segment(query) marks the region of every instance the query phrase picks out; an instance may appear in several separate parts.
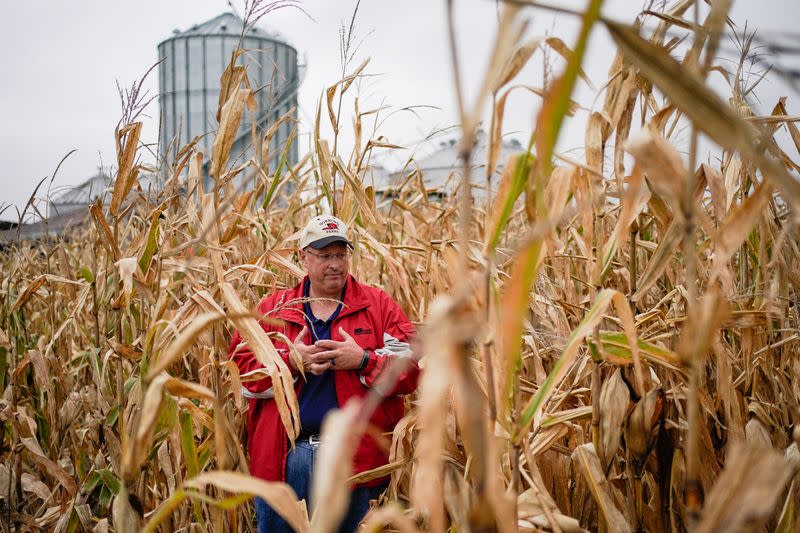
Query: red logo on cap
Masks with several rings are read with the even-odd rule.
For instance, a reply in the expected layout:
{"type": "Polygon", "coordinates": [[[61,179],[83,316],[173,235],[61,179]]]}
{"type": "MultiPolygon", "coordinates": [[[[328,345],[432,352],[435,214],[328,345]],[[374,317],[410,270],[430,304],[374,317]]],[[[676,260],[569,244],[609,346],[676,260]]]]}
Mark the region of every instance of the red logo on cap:
{"type": "Polygon", "coordinates": [[[325,231],[338,231],[338,225],[335,221],[330,221],[326,223],[326,224],[322,229],[325,231]]]}

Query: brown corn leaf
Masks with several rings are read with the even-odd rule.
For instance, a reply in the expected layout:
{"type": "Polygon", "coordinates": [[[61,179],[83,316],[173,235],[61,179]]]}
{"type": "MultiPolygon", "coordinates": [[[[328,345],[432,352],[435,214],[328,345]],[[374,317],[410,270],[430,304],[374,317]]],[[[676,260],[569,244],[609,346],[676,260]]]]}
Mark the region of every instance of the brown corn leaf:
{"type": "Polygon", "coordinates": [[[273,250],[268,250],[266,256],[272,266],[277,268],[291,275],[298,280],[302,279],[305,275],[305,271],[294,262],[287,258],[283,255],[273,250]]]}
{"type": "Polygon", "coordinates": [[[291,121],[294,120],[295,107],[292,107],[288,112],[283,115],[276,121],[272,124],[264,135],[262,143],[261,155],[262,167],[265,173],[268,172],[270,160],[269,146],[272,139],[282,125],[291,121]]]}
{"type": "Polygon", "coordinates": [[[238,57],[243,54],[244,50],[237,48],[232,52],[230,61],[227,65],[220,78],[220,92],[216,114],[216,120],[221,123],[221,115],[223,106],[228,100],[233,91],[241,87],[243,83],[249,88],[249,79],[247,75],[245,67],[237,64],[238,57]]]}
{"type": "Polygon", "coordinates": [[[343,83],[342,89],[342,93],[346,92],[352,84],[361,74],[369,63],[371,59],[370,57],[366,57],[362,62],[352,73],[344,78],[340,83],[343,83]]]}
{"type": "Polygon", "coordinates": [[[692,121],[695,126],[722,146],[732,151],[737,151],[760,168],[766,177],[774,182],[792,202],[800,202],[800,183],[788,173],[786,169],[770,156],[765,154],[760,146],[761,132],[737,115],[733,109],[710,89],[696,73],[684,67],[669,55],[667,50],[642,38],[633,27],[603,19],[604,22],[623,54],[640,69],[641,74],[655,85],[692,121]]]}
{"type": "Polygon", "coordinates": [[[385,141],[383,137],[379,137],[378,139],[368,141],[365,150],[371,148],[384,148],[400,150],[404,150],[405,148],[401,146],[385,141]]]}
{"type": "Polygon", "coordinates": [[[242,392],[242,381],[238,366],[232,360],[228,360],[221,363],[221,366],[227,370],[230,382],[230,390],[234,397],[237,408],[241,410],[243,409],[245,404],[242,392]]]}
{"type": "Polygon", "coordinates": [[[122,479],[127,480],[133,479],[136,475],[142,462],[148,453],[158,415],[160,411],[163,395],[164,384],[168,381],[169,377],[163,373],[153,379],[147,387],[140,411],[140,415],[133,439],[128,442],[123,451],[122,468],[122,479]]]}
{"type": "Polygon", "coordinates": [[[341,86],[340,94],[344,94],[350,86],[361,74],[361,73],[366,67],[370,60],[370,58],[366,58],[356,69],[353,73],[348,75],[331,86],[326,89],[326,100],[330,123],[334,132],[338,134],[339,130],[339,124],[333,108],[333,102],[338,87],[341,86]]]}
{"type": "Polygon", "coordinates": [[[223,282],[220,286],[223,297],[230,313],[230,318],[257,359],[268,371],[271,377],[277,407],[289,439],[292,444],[299,433],[299,409],[294,388],[294,381],[288,368],[265,332],[256,319],[249,317],[246,308],[237,295],[233,287],[228,282],[223,282]]]}
{"type": "Polygon", "coordinates": [[[469,498],[469,493],[466,483],[460,475],[456,474],[452,468],[447,468],[445,475],[445,483],[443,497],[446,509],[451,518],[451,522],[457,531],[466,530],[470,530],[470,523],[468,517],[470,507],[469,498]]]}
{"type": "Polygon", "coordinates": [[[106,245],[111,253],[114,260],[117,260],[121,255],[116,239],[115,239],[112,231],[107,222],[102,210],[102,206],[99,203],[95,202],[90,205],[90,212],[95,220],[100,231],[104,237],[101,241],[106,245]]]}
{"type": "MultiPolygon", "coordinates": [[[[566,61],[569,61],[573,53],[561,38],[553,36],[548,36],[545,40],[546,44],[566,61]]],[[[579,77],[591,88],[593,88],[590,79],[579,65],[578,72],[579,77]]]]}
{"type": "Polygon", "coordinates": [[[211,166],[209,172],[210,175],[216,178],[220,178],[224,169],[227,164],[230,151],[239,129],[243,114],[245,104],[251,96],[251,91],[245,88],[241,88],[232,93],[230,97],[223,106],[221,110],[221,115],[220,126],[213,143],[212,148],[211,166]]]}
{"type": "Polygon", "coordinates": [[[621,125],[623,116],[630,112],[630,107],[636,102],[634,97],[638,92],[637,77],[633,66],[625,64],[621,53],[617,52],[609,72],[609,81],[607,85],[605,99],[603,107],[603,114],[608,118],[607,127],[602,131],[604,141],[609,138],[612,131],[621,125]]]}
{"type": "Polygon", "coordinates": [[[338,134],[339,130],[338,122],[333,108],[333,101],[339,84],[338,83],[331,86],[326,89],[326,99],[327,107],[329,118],[330,123],[335,134],[338,134]]]}
{"type": "Polygon", "coordinates": [[[698,533],[756,531],[763,526],[773,514],[779,498],[792,475],[782,454],[774,449],[757,446],[747,446],[737,443],[732,446],[724,467],[707,498],[698,524],[694,530],[698,533]]]}
{"type": "Polygon", "coordinates": [[[602,254],[602,261],[598,264],[599,272],[595,280],[595,285],[600,285],[603,279],[610,269],[614,258],[619,248],[624,246],[630,234],[630,228],[638,215],[644,210],[650,197],[649,190],[645,187],[641,167],[635,165],[622,200],[622,208],[614,229],[610,237],[605,243],[602,254]]]}
{"type": "Polygon", "coordinates": [[[332,172],[333,168],[330,151],[327,141],[318,139],[316,145],[316,150],[318,161],[317,169],[320,175],[322,188],[326,195],[330,198],[333,193],[332,186],[332,172]]]}
{"type": "Polygon", "coordinates": [[[796,480],[800,473],[800,447],[797,442],[793,442],[786,448],[784,456],[789,467],[796,480]]]}
{"type": "Polygon", "coordinates": [[[638,166],[646,173],[648,180],[654,191],[666,199],[671,205],[673,213],[681,213],[680,202],[685,186],[687,172],[679,154],[664,137],[648,128],[644,128],[638,135],[628,142],[627,149],[635,158],[638,166]]]}
{"type": "Polygon", "coordinates": [[[202,489],[207,485],[213,485],[219,489],[238,494],[246,493],[262,498],[277,512],[283,517],[297,533],[307,533],[310,529],[304,501],[297,502],[297,497],[293,490],[288,484],[280,482],[269,482],[239,472],[223,471],[204,472],[185,483],[187,487],[202,489]]]}
{"type": "Polygon", "coordinates": [[[580,525],[579,521],[571,517],[566,516],[560,513],[553,513],[553,520],[556,526],[552,526],[549,518],[544,514],[537,514],[524,519],[520,519],[518,523],[520,533],[539,533],[542,531],[555,531],[557,526],[562,533],[587,533],[588,530],[583,529],[580,525]]]}
{"type": "Polygon", "coordinates": [[[543,38],[536,37],[518,46],[505,61],[501,70],[497,72],[498,75],[492,85],[491,92],[496,93],[501,88],[512,80],[522,69],[542,43],[543,38]]]}
{"type": "Polygon", "coordinates": [[[377,224],[378,216],[375,209],[374,200],[368,196],[355,176],[349,171],[340,158],[336,156],[333,161],[334,165],[339,171],[345,179],[351,190],[354,194],[355,201],[358,208],[358,213],[362,218],[364,225],[371,226],[377,224]]]}
{"type": "Polygon", "coordinates": [[[130,361],[137,361],[141,360],[142,353],[133,347],[127,344],[121,343],[113,339],[108,339],[109,346],[114,350],[116,354],[130,361]]]}
{"type": "Polygon", "coordinates": [[[729,305],[726,299],[721,296],[718,285],[713,285],[698,301],[696,305],[689,307],[689,318],[681,332],[681,342],[679,352],[685,364],[687,364],[697,358],[704,359],[707,355],[713,339],[719,329],[725,322],[729,314],[729,305]]]}
{"type": "Polygon", "coordinates": [[[197,199],[204,193],[203,188],[202,180],[203,170],[203,154],[198,152],[192,155],[188,164],[187,185],[187,195],[192,201],[188,201],[186,205],[191,221],[195,222],[197,217],[196,208],[197,199]]]}
{"type": "Polygon", "coordinates": [[[409,463],[407,461],[394,461],[378,467],[359,473],[351,475],[347,484],[354,485],[371,481],[389,476],[393,472],[398,470],[409,463]]]}
{"type": "Polygon", "coordinates": [[[607,120],[600,112],[593,112],[590,116],[586,129],[585,138],[585,153],[586,165],[592,170],[597,173],[602,174],[604,141],[602,133],[607,126],[607,120]]]}
{"type": "Polygon", "coordinates": [[[133,290],[133,278],[139,268],[137,257],[127,257],[118,260],[115,265],[118,269],[120,280],[122,281],[124,297],[129,300],[133,290]]]}
{"type": "Polygon", "coordinates": [[[727,202],[727,195],[725,183],[725,179],[721,172],[707,164],[703,163],[701,166],[702,170],[705,175],[708,184],[714,211],[714,215],[717,225],[722,224],[722,221],[726,219],[727,213],[726,200],[727,202]]]}
{"type": "Polygon", "coordinates": [[[795,509],[798,501],[797,486],[796,482],[792,482],[787,492],[787,495],[776,527],[773,533],[796,533],[800,526],[800,522],[795,517],[796,513],[795,509]]]}
{"type": "Polygon", "coordinates": [[[499,98],[495,97],[490,134],[491,138],[487,148],[488,152],[486,175],[488,177],[493,177],[497,169],[497,165],[502,145],[502,129],[506,100],[513,87],[504,92],[499,98]]]}
{"type": "Polygon", "coordinates": [[[582,475],[597,505],[609,531],[624,533],[632,530],[622,514],[616,507],[609,491],[610,487],[593,446],[590,442],[576,448],[571,457],[578,470],[582,475]]]}
{"type": "MultiPolygon", "coordinates": [[[[788,129],[794,145],[797,150],[800,151],[800,131],[794,121],[786,122],[786,128],[788,129]]],[[[777,116],[777,118],[784,118],[789,116],[786,107],[786,97],[780,98],[773,111],[773,116],[777,116]]]]}
{"type": "Polygon", "coordinates": [[[659,243],[655,252],[650,259],[645,269],[642,273],[637,282],[637,290],[631,298],[632,302],[638,302],[650,289],[657,281],[669,264],[674,258],[674,254],[681,242],[681,225],[677,220],[673,220],[659,243]]]}
{"type": "Polygon", "coordinates": [[[21,482],[23,490],[34,494],[43,501],[47,501],[51,496],[51,492],[47,485],[37,478],[26,472],[21,475],[21,482]]]}
{"type": "MultiPolygon", "coordinates": [[[[96,520],[93,515],[92,511],[89,504],[81,504],[79,505],[75,505],[74,510],[74,516],[77,516],[84,531],[89,531],[93,529],[96,524],[96,520]]],[[[70,516],[70,521],[73,519],[70,516]]]]}
{"type": "Polygon", "coordinates": [[[539,474],[533,478],[534,484],[517,497],[517,510],[519,531],[536,531],[545,530],[560,531],[564,533],[586,533],[577,520],[562,514],[544,486],[539,474]]]}
{"type": "Polygon", "coordinates": [[[128,125],[116,132],[116,138],[118,161],[118,170],[114,185],[109,211],[112,216],[118,215],[120,207],[133,186],[138,172],[133,166],[139,141],[142,125],[141,121],[128,125]]]}
{"type": "Polygon", "coordinates": [[[773,188],[770,183],[764,182],[741,204],[732,210],[724,224],[719,228],[716,238],[712,267],[711,280],[717,279],[727,267],[728,262],[750,233],[753,227],[763,215],[764,207],[772,199],[773,188]]]}
{"type": "Polygon", "coordinates": [[[172,377],[165,381],[164,386],[171,395],[191,399],[198,399],[213,402],[217,399],[214,392],[203,386],[192,382],[172,377]]]}
{"type": "Polygon", "coordinates": [[[734,158],[729,163],[725,173],[725,181],[726,199],[725,208],[726,212],[729,212],[732,206],[740,185],[742,170],[742,163],[740,159],[734,158]]]}
{"type": "Polygon", "coordinates": [[[178,406],[191,414],[193,420],[198,424],[202,424],[209,432],[213,432],[215,429],[214,421],[208,413],[199,407],[193,402],[185,398],[178,398],[178,406]]]}
{"type": "Polygon", "coordinates": [[[278,331],[271,333],[275,336],[283,341],[289,347],[288,355],[293,365],[300,373],[305,380],[305,373],[303,360],[293,341],[284,334],[278,331]]]}
{"type": "Polygon", "coordinates": [[[55,478],[65,488],[69,495],[74,497],[77,492],[77,485],[75,480],[60,466],[46,455],[35,438],[31,437],[20,437],[20,441],[24,447],[28,450],[29,456],[32,460],[43,472],[55,478]]]}
{"type": "Polygon", "coordinates": [[[611,378],[603,382],[599,399],[600,409],[600,421],[598,449],[598,455],[604,472],[608,472],[611,461],[619,448],[623,425],[630,401],[630,395],[627,386],[622,377],[620,369],[616,369],[611,378]]]}
{"type": "Polygon", "coordinates": [[[172,364],[186,354],[195,341],[196,337],[209,326],[227,317],[223,314],[211,312],[203,314],[193,319],[189,324],[157,359],[153,363],[146,378],[149,381],[166,369],[172,364]]]}
{"type": "Polygon", "coordinates": [[[15,301],[11,309],[12,312],[19,310],[44,284],[46,280],[46,275],[40,275],[28,284],[26,288],[20,294],[15,301]]]}
{"type": "Polygon", "coordinates": [[[557,425],[551,425],[547,428],[537,432],[535,436],[531,441],[528,447],[531,453],[534,457],[538,456],[547,451],[555,444],[562,440],[564,436],[568,433],[567,427],[563,424],[559,424],[557,425]]]}

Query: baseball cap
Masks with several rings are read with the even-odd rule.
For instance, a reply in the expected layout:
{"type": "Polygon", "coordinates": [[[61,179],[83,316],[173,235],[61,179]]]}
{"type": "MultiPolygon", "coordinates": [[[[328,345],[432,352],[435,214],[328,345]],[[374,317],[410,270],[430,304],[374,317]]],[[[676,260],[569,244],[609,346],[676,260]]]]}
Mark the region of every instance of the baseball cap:
{"type": "Polygon", "coordinates": [[[330,215],[322,215],[310,219],[302,231],[300,237],[300,248],[304,249],[309,246],[315,249],[320,249],[335,242],[343,242],[352,247],[352,245],[347,237],[347,227],[345,223],[337,217],[330,215]]]}

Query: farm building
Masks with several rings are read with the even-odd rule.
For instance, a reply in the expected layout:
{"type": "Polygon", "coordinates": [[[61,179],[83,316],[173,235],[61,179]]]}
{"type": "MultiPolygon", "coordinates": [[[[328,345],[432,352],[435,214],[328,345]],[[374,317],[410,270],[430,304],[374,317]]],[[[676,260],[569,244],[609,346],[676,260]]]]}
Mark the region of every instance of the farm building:
{"type": "MultiPolygon", "coordinates": [[[[382,167],[373,173],[376,198],[379,202],[393,197],[409,176],[418,171],[421,173],[423,183],[430,199],[440,199],[452,194],[460,181],[461,165],[458,156],[458,148],[454,138],[443,142],[425,154],[415,157],[401,171],[387,172],[382,167]]],[[[474,187],[473,196],[481,199],[484,195],[488,137],[485,131],[479,129],[475,137],[471,166],[471,181],[474,187]]],[[[523,151],[523,146],[515,139],[503,140],[494,179],[495,181],[502,173],[504,163],[509,154],[523,151]]]]}
{"type": "MultiPolygon", "coordinates": [[[[296,49],[278,35],[256,27],[251,27],[244,33],[244,21],[233,13],[224,13],[184,31],[174,30],[173,35],[158,44],[159,66],[159,99],[161,119],[160,153],[171,163],[179,149],[200,136],[198,144],[207,161],[211,154],[214,135],[219,125],[216,115],[219,103],[222,73],[232,58],[232,53],[240,43],[245,52],[239,61],[247,67],[249,82],[257,99],[257,124],[263,130],[293,108],[296,118],[297,94],[300,78],[296,49]]],[[[253,154],[251,136],[252,118],[245,113],[231,151],[230,165],[248,160],[253,154]]],[[[270,167],[274,169],[294,126],[291,121],[282,125],[270,144],[270,167]]],[[[296,143],[288,151],[288,165],[294,165],[297,161],[296,143]]]]}

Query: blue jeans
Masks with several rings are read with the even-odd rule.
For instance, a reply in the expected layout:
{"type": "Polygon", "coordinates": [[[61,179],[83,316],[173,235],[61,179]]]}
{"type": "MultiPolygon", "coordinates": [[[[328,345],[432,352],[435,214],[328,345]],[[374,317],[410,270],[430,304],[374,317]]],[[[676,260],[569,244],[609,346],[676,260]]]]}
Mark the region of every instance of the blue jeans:
{"type": "MultiPolygon", "coordinates": [[[[286,459],[286,481],[293,489],[297,495],[298,499],[305,499],[309,509],[313,509],[311,498],[312,474],[315,457],[318,450],[318,445],[311,445],[307,440],[303,441],[297,440],[295,449],[289,453],[286,459]]],[[[360,487],[352,490],[350,501],[346,516],[339,528],[339,533],[351,533],[357,530],[359,524],[369,510],[369,502],[373,499],[377,499],[389,484],[385,483],[376,487],[360,487]]],[[[289,533],[293,531],[280,515],[267,505],[265,501],[260,498],[255,498],[255,506],[259,533],[289,533]]]]}

